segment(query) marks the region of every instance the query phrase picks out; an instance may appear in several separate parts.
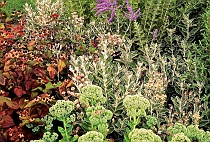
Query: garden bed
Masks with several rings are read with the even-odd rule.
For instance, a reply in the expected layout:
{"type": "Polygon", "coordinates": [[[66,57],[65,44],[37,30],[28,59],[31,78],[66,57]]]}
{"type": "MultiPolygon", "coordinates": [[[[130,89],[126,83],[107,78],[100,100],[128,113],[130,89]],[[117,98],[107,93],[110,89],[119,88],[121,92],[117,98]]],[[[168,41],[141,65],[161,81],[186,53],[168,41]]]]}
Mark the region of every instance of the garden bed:
{"type": "Polygon", "coordinates": [[[12,5],[6,6],[10,2],[2,1],[0,5],[0,142],[7,142],[75,142],[139,142],[143,141],[154,142],[183,142],[210,142],[210,137],[209,88],[210,48],[209,44],[210,34],[210,15],[209,2],[205,0],[181,0],[147,0],[139,2],[138,0],[85,0],[81,1],[63,0],[52,1],[48,0],[38,0],[31,5],[19,3],[16,10],[11,12],[12,5]]]}

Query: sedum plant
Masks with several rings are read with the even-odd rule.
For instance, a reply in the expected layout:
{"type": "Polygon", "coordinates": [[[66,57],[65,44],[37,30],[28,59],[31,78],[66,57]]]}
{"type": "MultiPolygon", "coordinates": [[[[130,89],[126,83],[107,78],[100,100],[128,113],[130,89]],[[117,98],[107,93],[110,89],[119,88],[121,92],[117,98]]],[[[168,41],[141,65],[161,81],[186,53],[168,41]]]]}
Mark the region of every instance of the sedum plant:
{"type": "Polygon", "coordinates": [[[180,123],[175,123],[175,125],[173,126],[168,127],[167,130],[168,135],[169,133],[168,140],[175,141],[181,140],[183,139],[187,139],[187,141],[196,141],[198,140],[200,142],[206,142],[210,140],[209,133],[210,135],[210,132],[208,131],[204,132],[206,131],[200,129],[195,125],[190,125],[186,127],[186,126],[180,123]]]}
{"type": "Polygon", "coordinates": [[[128,95],[124,98],[123,103],[124,106],[127,112],[127,114],[130,118],[130,120],[128,123],[129,128],[126,129],[127,133],[127,134],[124,135],[124,140],[127,142],[141,141],[141,140],[150,141],[159,141],[157,140],[161,138],[156,138],[155,134],[150,136],[149,135],[150,133],[154,133],[150,129],[147,134],[137,134],[142,132],[139,131],[143,131],[147,129],[136,129],[136,127],[140,122],[142,117],[145,117],[147,121],[146,124],[150,127],[158,122],[154,122],[158,120],[154,119],[156,120],[152,120],[155,118],[153,117],[146,116],[146,110],[150,105],[150,103],[148,99],[139,94],[136,95],[128,95]],[[137,133],[136,135],[132,133],[137,133]],[[148,137],[146,136],[147,135],[148,135],[148,137]],[[142,136],[139,136],[140,135],[142,136]]]}
{"type": "Polygon", "coordinates": [[[81,94],[79,99],[81,103],[85,104],[86,106],[85,110],[86,114],[86,117],[84,118],[85,122],[82,125],[82,127],[86,130],[96,131],[102,133],[104,136],[105,138],[108,133],[108,126],[107,121],[111,120],[113,114],[111,111],[107,109],[102,106],[100,106],[106,102],[105,98],[103,95],[102,88],[98,86],[92,85],[87,85],[81,89],[82,94],[81,94]]]}
{"type": "Polygon", "coordinates": [[[52,106],[49,110],[49,114],[45,116],[45,117],[41,120],[45,122],[45,131],[47,131],[43,134],[47,136],[40,139],[45,141],[45,140],[48,135],[49,140],[47,141],[57,141],[56,137],[52,137],[52,135],[57,135],[53,132],[52,126],[53,128],[53,120],[57,120],[62,122],[64,127],[58,126],[58,130],[60,133],[62,137],[62,139],[58,141],[61,142],[73,142],[77,140],[78,136],[76,134],[73,138],[71,135],[73,127],[73,124],[71,123],[75,122],[76,118],[75,114],[71,114],[74,109],[74,104],[72,101],[58,100],[55,105],[52,106]]]}
{"type": "Polygon", "coordinates": [[[125,142],[162,142],[162,141],[158,135],[154,134],[152,130],[148,130],[143,128],[139,129],[136,128],[132,130],[128,135],[128,138],[131,140],[125,140],[125,142]]]}
{"type": "Polygon", "coordinates": [[[178,133],[173,136],[171,141],[168,142],[191,142],[189,138],[188,137],[183,134],[185,133],[178,133]]]}
{"type": "Polygon", "coordinates": [[[79,137],[78,142],[104,142],[104,138],[103,134],[99,133],[101,132],[94,131],[90,131],[85,134],[79,137]]]}
{"type": "Polygon", "coordinates": [[[43,135],[42,139],[40,140],[32,140],[29,142],[56,142],[56,141],[58,138],[58,134],[54,132],[53,133],[49,132],[45,132],[43,135]]]}
{"type": "Polygon", "coordinates": [[[127,115],[133,119],[132,122],[133,120],[133,127],[130,128],[135,130],[136,124],[137,126],[140,121],[140,117],[142,116],[146,116],[146,111],[145,111],[150,105],[150,104],[149,100],[148,100],[142,96],[138,94],[136,95],[128,95],[124,98],[123,103],[124,106],[127,112],[127,115]]]}
{"type": "Polygon", "coordinates": [[[81,90],[81,94],[79,99],[81,103],[86,105],[87,106],[93,106],[93,107],[97,105],[104,104],[106,101],[105,97],[103,96],[103,92],[101,87],[93,85],[88,85],[84,87],[81,90]]]}
{"type": "Polygon", "coordinates": [[[85,120],[90,124],[90,127],[88,129],[93,131],[97,131],[101,133],[105,136],[107,135],[108,131],[108,126],[107,121],[112,119],[113,113],[109,110],[106,109],[102,106],[91,106],[93,107],[88,107],[86,110],[86,116],[85,120]]]}
{"type": "Polygon", "coordinates": [[[200,141],[201,142],[206,142],[210,141],[210,133],[209,131],[205,131],[200,129],[194,125],[189,125],[187,128],[187,132],[184,134],[189,137],[191,141],[196,140],[200,141]]]}
{"type": "Polygon", "coordinates": [[[187,131],[186,125],[185,127],[183,124],[179,123],[175,123],[175,125],[173,127],[171,126],[167,128],[168,131],[171,135],[179,133],[186,133],[187,131]]]}

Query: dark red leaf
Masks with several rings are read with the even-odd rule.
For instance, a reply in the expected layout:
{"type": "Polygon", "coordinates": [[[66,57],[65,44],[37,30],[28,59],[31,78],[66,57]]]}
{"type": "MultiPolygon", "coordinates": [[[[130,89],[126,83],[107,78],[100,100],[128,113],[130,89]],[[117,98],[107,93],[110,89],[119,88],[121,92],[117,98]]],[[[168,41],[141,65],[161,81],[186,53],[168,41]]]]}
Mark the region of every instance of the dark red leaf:
{"type": "Polygon", "coordinates": [[[6,142],[5,137],[4,139],[3,135],[0,135],[0,141],[2,142],[6,142]]]}
{"type": "Polygon", "coordinates": [[[14,88],[14,93],[18,96],[16,97],[21,97],[23,93],[23,91],[22,87],[18,86],[14,88]]]}
{"type": "Polygon", "coordinates": [[[9,115],[4,115],[6,116],[3,116],[1,121],[0,122],[0,127],[2,128],[6,128],[10,127],[14,125],[14,121],[13,120],[9,115]]]}
{"type": "Polygon", "coordinates": [[[33,81],[31,80],[26,81],[24,82],[26,90],[27,91],[32,87],[33,81]]]}
{"type": "Polygon", "coordinates": [[[6,79],[2,73],[0,71],[0,85],[5,85],[5,81],[6,79]]]}
{"type": "Polygon", "coordinates": [[[7,97],[9,94],[9,92],[2,91],[2,94],[0,94],[4,97],[7,97]]]}
{"type": "Polygon", "coordinates": [[[23,74],[20,68],[16,68],[18,69],[15,69],[16,74],[17,72],[18,77],[22,77],[23,75],[23,74]]]}
{"type": "Polygon", "coordinates": [[[36,68],[36,70],[35,68],[33,73],[38,77],[42,77],[46,75],[44,69],[40,68],[36,68]]]}
{"type": "Polygon", "coordinates": [[[26,99],[25,98],[21,98],[19,101],[19,103],[18,103],[20,108],[23,109],[27,102],[25,101],[26,99]]]}
{"type": "Polygon", "coordinates": [[[11,116],[14,111],[14,109],[7,109],[6,111],[5,109],[5,114],[8,115],[10,115],[11,116]]]}

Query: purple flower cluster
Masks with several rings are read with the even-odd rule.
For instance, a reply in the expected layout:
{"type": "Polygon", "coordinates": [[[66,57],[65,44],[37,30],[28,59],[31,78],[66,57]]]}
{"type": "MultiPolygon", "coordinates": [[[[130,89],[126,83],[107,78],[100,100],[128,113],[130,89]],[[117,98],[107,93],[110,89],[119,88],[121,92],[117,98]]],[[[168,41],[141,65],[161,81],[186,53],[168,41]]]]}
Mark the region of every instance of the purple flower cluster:
{"type": "Polygon", "coordinates": [[[129,4],[128,0],[126,0],[126,6],[129,13],[129,14],[125,12],[124,13],[127,19],[128,19],[132,21],[136,20],[139,16],[140,18],[140,8],[134,13],[131,6],[129,4]]]}
{"type": "MultiPolygon", "coordinates": [[[[106,22],[108,23],[112,21],[114,17],[115,13],[115,10],[120,8],[123,6],[121,5],[117,6],[118,0],[96,0],[98,4],[96,6],[94,9],[95,10],[99,10],[96,13],[96,15],[98,15],[103,12],[108,11],[112,10],[111,11],[111,14],[109,20],[106,22]]],[[[126,6],[129,13],[124,12],[125,15],[127,19],[132,20],[130,21],[136,20],[139,16],[140,18],[140,8],[134,13],[131,6],[129,4],[128,0],[124,0],[126,1],[126,6]]]]}
{"type": "Polygon", "coordinates": [[[111,14],[109,20],[106,22],[109,23],[113,20],[115,13],[115,9],[118,9],[122,7],[121,5],[117,6],[118,0],[115,0],[113,3],[113,0],[97,0],[97,4],[98,3],[94,9],[94,10],[98,10],[96,13],[96,15],[98,15],[103,12],[111,10],[111,14]]]}

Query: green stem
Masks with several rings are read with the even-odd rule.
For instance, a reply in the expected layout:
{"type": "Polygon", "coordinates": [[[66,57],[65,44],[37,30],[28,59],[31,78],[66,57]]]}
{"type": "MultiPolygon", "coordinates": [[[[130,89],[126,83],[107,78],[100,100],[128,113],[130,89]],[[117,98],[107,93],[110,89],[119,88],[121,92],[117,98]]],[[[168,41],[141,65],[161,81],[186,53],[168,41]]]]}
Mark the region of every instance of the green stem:
{"type": "Polygon", "coordinates": [[[133,129],[135,129],[137,124],[135,123],[137,123],[136,120],[136,116],[132,119],[134,119],[134,124],[133,129]]]}
{"type": "Polygon", "coordinates": [[[125,32],[123,36],[123,40],[124,38],[125,37],[127,32],[128,32],[129,29],[130,31],[131,21],[132,20],[129,20],[129,24],[128,27],[125,32]]]}
{"type": "Polygon", "coordinates": [[[66,119],[65,117],[63,121],[63,122],[65,133],[65,138],[64,138],[67,142],[71,142],[69,140],[68,132],[67,134],[67,129],[66,124],[67,126],[66,119]]]}

